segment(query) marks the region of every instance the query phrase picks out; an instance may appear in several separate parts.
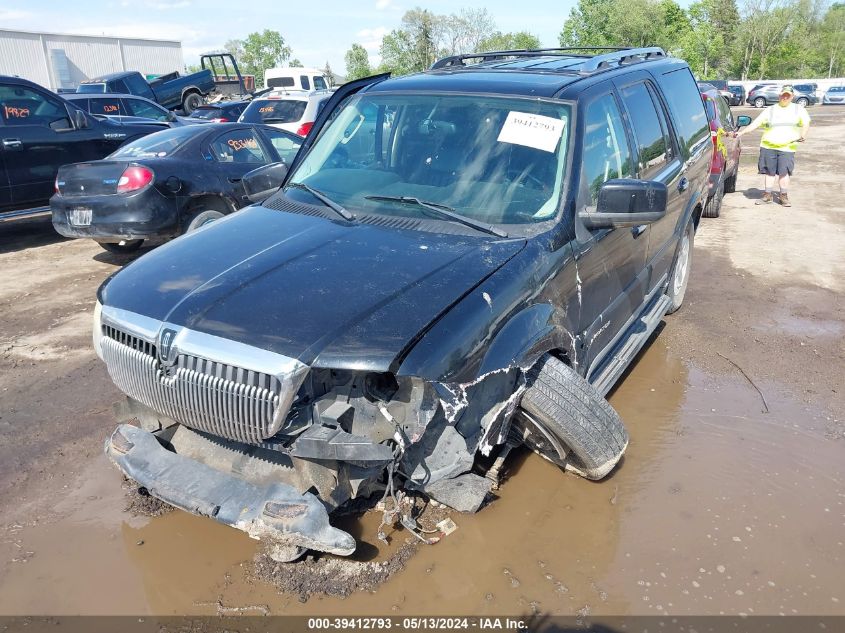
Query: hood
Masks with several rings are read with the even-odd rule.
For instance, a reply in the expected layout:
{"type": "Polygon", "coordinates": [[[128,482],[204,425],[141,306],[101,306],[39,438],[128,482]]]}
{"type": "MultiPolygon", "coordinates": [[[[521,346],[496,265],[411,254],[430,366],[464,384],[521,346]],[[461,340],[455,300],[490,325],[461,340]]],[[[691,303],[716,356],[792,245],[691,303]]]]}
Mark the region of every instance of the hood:
{"type": "Polygon", "coordinates": [[[352,226],[322,218],[251,207],[161,247],[130,264],[104,284],[100,291],[102,304],[131,311],[166,322],[283,354],[311,366],[387,371],[405,354],[430,324],[524,247],[524,239],[503,240],[385,228],[361,223],[352,226]]]}

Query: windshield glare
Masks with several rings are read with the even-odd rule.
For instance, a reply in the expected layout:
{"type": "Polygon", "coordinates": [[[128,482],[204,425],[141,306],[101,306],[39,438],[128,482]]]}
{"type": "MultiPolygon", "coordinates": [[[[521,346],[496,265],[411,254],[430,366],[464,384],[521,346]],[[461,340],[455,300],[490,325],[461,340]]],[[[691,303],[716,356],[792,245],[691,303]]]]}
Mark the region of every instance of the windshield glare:
{"type": "Polygon", "coordinates": [[[253,101],[244,111],[240,119],[241,122],[257,123],[287,123],[298,122],[302,117],[306,108],[307,102],[302,100],[275,100],[269,100],[253,101]]]}
{"type": "Polygon", "coordinates": [[[170,155],[188,140],[195,135],[195,126],[185,126],[161,131],[140,138],[120,148],[109,156],[109,158],[160,158],[170,155]]]}
{"type": "Polygon", "coordinates": [[[326,128],[289,182],[308,184],[351,210],[394,215],[425,216],[420,206],[388,201],[367,200],[367,196],[403,196],[450,207],[460,214],[489,224],[525,224],[545,221],[555,216],[561,191],[569,132],[569,105],[538,100],[485,96],[368,94],[352,97],[326,128]]]}

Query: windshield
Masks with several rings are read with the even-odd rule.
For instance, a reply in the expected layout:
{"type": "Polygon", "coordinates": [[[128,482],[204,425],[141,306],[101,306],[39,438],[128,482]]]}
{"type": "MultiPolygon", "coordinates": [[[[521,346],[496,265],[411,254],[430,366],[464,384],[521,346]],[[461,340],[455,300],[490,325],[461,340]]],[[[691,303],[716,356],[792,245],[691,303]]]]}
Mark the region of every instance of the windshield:
{"type": "Polygon", "coordinates": [[[307,102],[302,100],[289,100],[274,99],[253,101],[244,111],[240,118],[240,122],[259,123],[288,123],[297,122],[303,117],[307,102]]]}
{"type": "Polygon", "coordinates": [[[525,224],[545,221],[555,216],[561,191],[569,132],[570,106],[557,102],[488,96],[425,95],[415,94],[369,94],[354,96],[320,135],[313,148],[292,176],[289,183],[305,183],[351,210],[393,215],[428,217],[420,205],[384,199],[408,197],[450,208],[465,217],[491,224],[525,224]]]}
{"type": "Polygon", "coordinates": [[[77,93],[105,93],[105,83],[89,83],[87,84],[80,84],[77,89],[77,93]]]}
{"type": "Polygon", "coordinates": [[[170,155],[196,134],[195,126],[185,126],[187,127],[172,128],[148,135],[138,139],[120,148],[109,156],[109,158],[160,158],[170,155]]]}

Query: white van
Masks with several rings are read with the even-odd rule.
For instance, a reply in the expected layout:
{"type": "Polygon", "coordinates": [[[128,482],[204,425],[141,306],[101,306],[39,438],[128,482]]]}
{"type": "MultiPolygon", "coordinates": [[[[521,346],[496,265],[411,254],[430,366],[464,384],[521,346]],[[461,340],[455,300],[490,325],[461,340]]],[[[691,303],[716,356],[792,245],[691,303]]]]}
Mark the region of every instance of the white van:
{"type": "Polygon", "coordinates": [[[273,68],[265,70],[264,77],[264,88],[281,89],[289,91],[301,90],[306,91],[331,89],[331,82],[322,69],[308,68],[284,67],[286,68],[273,68]]]}

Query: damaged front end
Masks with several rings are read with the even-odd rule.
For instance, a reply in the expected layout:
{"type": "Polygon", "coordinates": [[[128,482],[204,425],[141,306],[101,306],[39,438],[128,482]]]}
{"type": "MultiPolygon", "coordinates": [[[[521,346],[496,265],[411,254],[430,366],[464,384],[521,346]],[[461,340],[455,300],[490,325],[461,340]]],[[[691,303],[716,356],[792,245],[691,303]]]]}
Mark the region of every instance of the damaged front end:
{"type": "Polygon", "coordinates": [[[181,509],[225,523],[271,544],[271,555],[278,560],[292,560],[308,549],[349,556],[355,549],[354,537],[331,526],[328,515],[355,500],[393,497],[392,509],[400,506],[396,495],[421,493],[460,511],[478,511],[494,482],[474,471],[477,452],[486,455],[508,439],[508,427],[524,384],[524,372],[518,367],[491,372],[468,384],[438,383],[395,374],[305,367],[292,359],[182,328],[134,320],[108,310],[95,333],[95,345],[114,382],[130,397],[119,409],[120,425],[105,442],[105,451],[121,470],[154,496],[181,509]]]}

